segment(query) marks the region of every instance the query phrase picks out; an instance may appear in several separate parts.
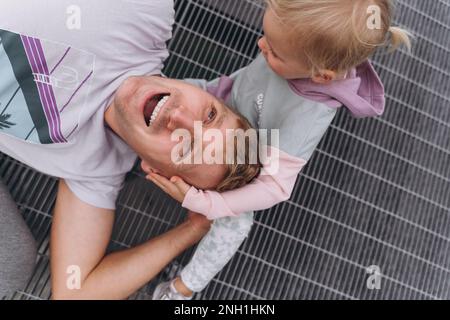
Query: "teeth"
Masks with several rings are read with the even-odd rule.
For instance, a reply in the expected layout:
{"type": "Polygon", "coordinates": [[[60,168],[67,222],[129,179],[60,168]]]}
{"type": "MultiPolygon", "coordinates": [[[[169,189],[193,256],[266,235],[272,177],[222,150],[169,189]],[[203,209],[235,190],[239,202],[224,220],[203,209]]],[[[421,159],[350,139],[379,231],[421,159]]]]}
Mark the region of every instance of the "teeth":
{"type": "Polygon", "coordinates": [[[150,127],[156,119],[160,111],[168,100],[169,100],[169,96],[166,96],[160,100],[154,110],[152,114],[150,119],[149,126],[150,127]]]}

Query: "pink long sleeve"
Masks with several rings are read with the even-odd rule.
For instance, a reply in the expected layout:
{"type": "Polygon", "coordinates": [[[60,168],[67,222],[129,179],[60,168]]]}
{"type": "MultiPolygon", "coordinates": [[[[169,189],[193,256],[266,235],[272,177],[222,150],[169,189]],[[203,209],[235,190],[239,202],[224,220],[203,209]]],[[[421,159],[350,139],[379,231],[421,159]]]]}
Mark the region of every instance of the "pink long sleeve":
{"type": "Polygon", "coordinates": [[[290,198],[298,174],[305,165],[306,161],[302,159],[294,157],[278,149],[279,155],[279,168],[275,174],[269,174],[263,168],[263,173],[254,181],[250,184],[238,189],[221,193],[213,191],[202,191],[192,187],[187,193],[182,206],[192,211],[200,213],[204,215],[210,220],[228,216],[236,216],[245,212],[257,210],[263,210],[271,207],[290,198]]]}

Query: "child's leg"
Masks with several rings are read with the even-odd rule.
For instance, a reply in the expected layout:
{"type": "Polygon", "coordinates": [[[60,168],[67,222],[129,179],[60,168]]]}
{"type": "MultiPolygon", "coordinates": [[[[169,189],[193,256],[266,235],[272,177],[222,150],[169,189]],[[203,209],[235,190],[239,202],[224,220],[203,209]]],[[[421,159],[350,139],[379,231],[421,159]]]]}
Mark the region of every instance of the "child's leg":
{"type": "Polygon", "coordinates": [[[190,262],[182,271],[180,276],[183,284],[193,292],[199,292],[203,290],[214,277],[216,274],[220,272],[231,259],[248,235],[253,224],[253,212],[249,212],[236,217],[226,217],[215,220],[209,231],[199,244],[190,262]]]}

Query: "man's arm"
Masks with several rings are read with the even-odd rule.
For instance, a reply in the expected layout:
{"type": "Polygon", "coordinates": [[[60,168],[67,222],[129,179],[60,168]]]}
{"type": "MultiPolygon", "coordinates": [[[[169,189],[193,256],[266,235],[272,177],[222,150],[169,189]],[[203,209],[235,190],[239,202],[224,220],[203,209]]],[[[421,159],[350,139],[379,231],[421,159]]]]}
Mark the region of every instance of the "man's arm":
{"type": "Polygon", "coordinates": [[[51,235],[51,262],[53,299],[125,299],[144,285],[155,276],[171,261],[186,249],[200,240],[209,231],[209,222],[205,219],[195,215],[182,224],[162,235],[148,241],[142,245],[105,256],[105,252],[110,239],[114,220],[114,212],[110,210],[97,208],[83,202],[74,195],[65,182],[61,180],[59,188],[55,209],[51,235]],[[68,282],[76,274],[76,270],[81,271],[80,288],[72,290],[67,286],[68,282]]]}

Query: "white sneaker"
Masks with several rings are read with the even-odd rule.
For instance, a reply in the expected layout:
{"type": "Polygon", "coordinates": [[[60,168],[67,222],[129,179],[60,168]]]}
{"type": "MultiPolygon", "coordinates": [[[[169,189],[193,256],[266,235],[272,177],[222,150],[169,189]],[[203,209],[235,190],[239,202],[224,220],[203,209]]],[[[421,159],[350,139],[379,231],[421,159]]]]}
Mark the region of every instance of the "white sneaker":
{"type": "Polygon", "coordinates": [[[174,286],[174,281],[176,280],[171,280],[171,281],[160,283],[155,289],[152,298],[154,300],[191,300],[193,296],[187,297],[182,294],[178,292],[174,286]]]}

